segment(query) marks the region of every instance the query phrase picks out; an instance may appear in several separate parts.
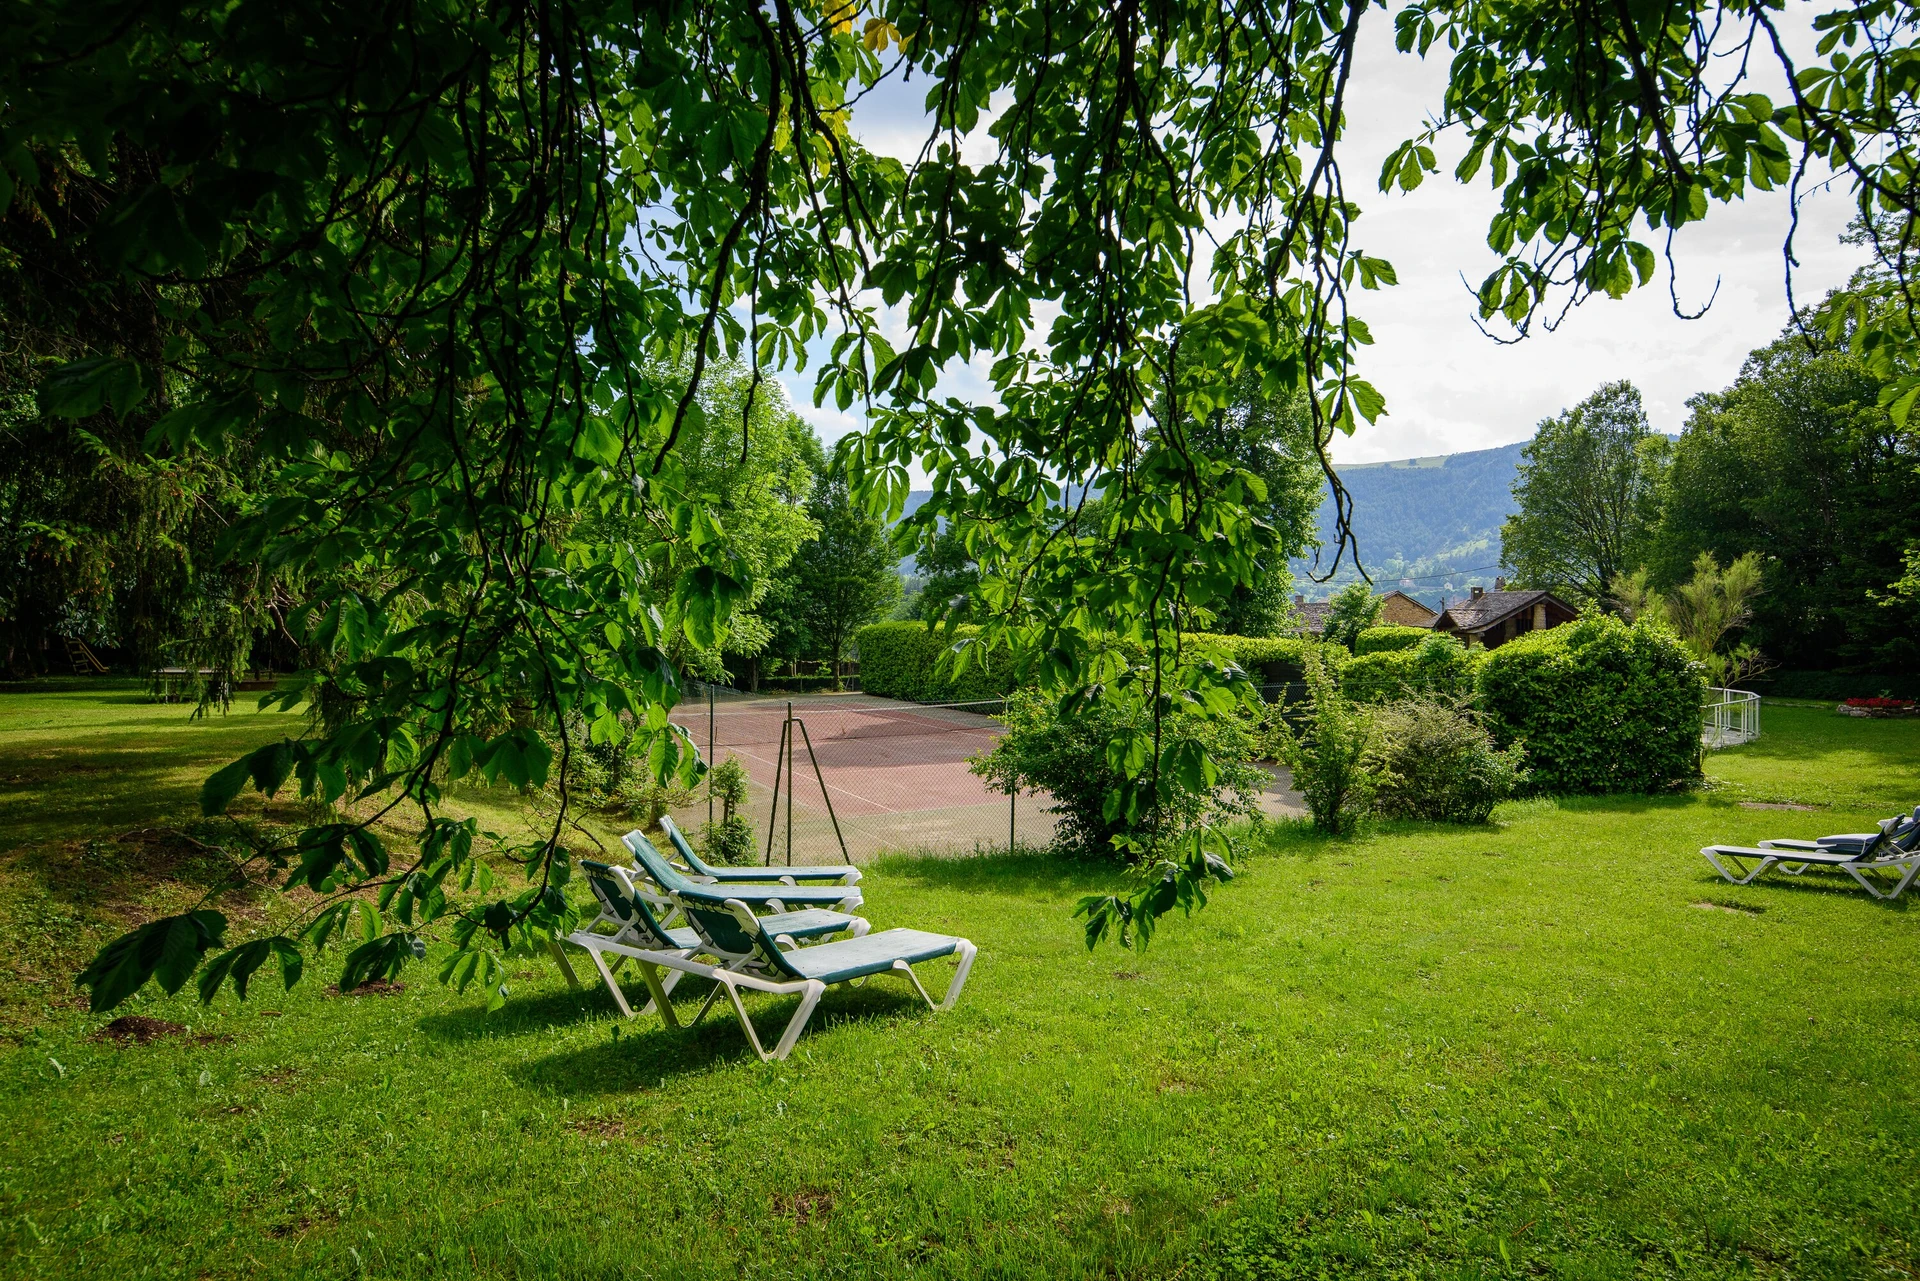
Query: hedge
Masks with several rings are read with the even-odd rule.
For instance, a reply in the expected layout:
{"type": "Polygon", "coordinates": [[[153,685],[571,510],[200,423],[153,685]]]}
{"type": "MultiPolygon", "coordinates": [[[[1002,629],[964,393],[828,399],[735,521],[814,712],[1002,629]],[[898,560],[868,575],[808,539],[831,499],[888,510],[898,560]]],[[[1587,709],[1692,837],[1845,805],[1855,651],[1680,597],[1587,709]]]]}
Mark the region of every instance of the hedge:
{"type": "Polygon", "coordinates": [[[1525,634],[1493,650],[1480,661],[1476,684],[1479,704],[1501,746],[1524,742],[1534,790],[1549,793],[1658,792],[1693,782],[1701,775],[1701,713],[1706,687],[1701,668],[1669,631],[1643,622],[1630,627],[1613,618],[1600,615],[1544,631],[1525,634]]]}
{"type": "Polygon", "coordinates": [[[1399,625],[1383,625],[1363,629],[1357,636],[1353,652],[1357,655],[1405,650],[1413,648],[1436,634],[1428,628],[1399,625]]]}
{"type": "Polygon", "coordinates": [[[1424,637],[1418,647],[1386,650],[1357,654],[1339,669],[1340,686],[1349,698],[1363,702],[1385,702],[1421,693],[1455,698],[1474,692],[1476,668],[1487,651],[1469,649],[1450,635],[1410,628],[1406,629],[1370,629],[1424,631],[1424,637]]]}
{"type": "Polygon", "coordinates": [[[921,703],[973,702],[1003,697],[1012,690],[1011,663],[1004,651],[993,655],[988,669],[981,668],[977,655],[959,679],[937,673],[936,665],[942,653],[960,640],[977,636],[980,629],[971,625],[957,626],[951,635],[930,629],[924,622],[892,621],[869,625],[856,632],[862,692],[921,703]]]}
{"type": "Polygon", "coordinates": [[[1193,633],[1186,636],[1186,640],[1217,645],[1226,651],[1235,663],[1257,680],[1266,683],[1297,682],[1304,678],[1304,654],[1316,643],[1299,637],[1252,637],[1226,634],[1193,633]]]}

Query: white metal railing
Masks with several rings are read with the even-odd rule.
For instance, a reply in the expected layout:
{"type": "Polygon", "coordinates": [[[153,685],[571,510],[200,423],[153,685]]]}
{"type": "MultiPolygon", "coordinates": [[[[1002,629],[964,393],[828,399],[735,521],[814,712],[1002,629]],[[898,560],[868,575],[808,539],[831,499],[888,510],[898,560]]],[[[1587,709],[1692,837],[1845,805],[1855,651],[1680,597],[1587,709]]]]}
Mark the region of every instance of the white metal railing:
{"type": "Polygon", "coordinates": [[[1714,687],[1707,691],[1707,700],[1703,706],[1702,742],[1709,749],[1723,748],[1750,742],[1760,735],[1760,695],[1748,691],[1714,687]]]}

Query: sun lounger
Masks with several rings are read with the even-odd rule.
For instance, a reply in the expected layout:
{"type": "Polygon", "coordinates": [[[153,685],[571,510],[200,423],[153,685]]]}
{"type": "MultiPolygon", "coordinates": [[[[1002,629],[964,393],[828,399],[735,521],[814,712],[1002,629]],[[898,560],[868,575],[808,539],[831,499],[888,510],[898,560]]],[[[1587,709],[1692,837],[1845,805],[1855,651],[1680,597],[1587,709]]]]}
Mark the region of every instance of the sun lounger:
{"type": "MultiPolygon", "coordinates": [[[[636,959],[653,998],[640,1014],[667,1009],[666,999],[685,971],[669,967],[663,981],[658,972],[660,954],[688,959],[710,951],[697,930],[670,926],[679,909],[666,899],[648,893],[627,870],[588,860],[580,864],[601,909],[599,916],[567,937],[567,941],[588,951],[621,1012],[629,1018],[636,1017],[614,977],[614,970],[624,959],[636,959]],[[615,956],[615,967],[608,967],[605,956],[615,956]]],[[[790,945],[842,933],[858,937],[866,935],[871,927],[864,918],[815,908],[764,918],[767,930],[790,945]]],[[[721,956],[722,965],[743,963],[743,957],[721,956]]]]}
{"type": "Polygon", "coordinates": [[[772,932],[772,920],[757,917],[749,905],[731,893],[717,903],[713,892],[676,893],[672,895],[707,943],[716,950],[750,959],[734,968],[713,968],[709,975],[724,988],[750,1044],[763,1062],[784,1059],[790,1052],[827,987],[886,973],[903,975],[932,1010],[950,1010],[961,993],[977,951],[969,940],[902,927],[788,951],[772,932]],[[764,1048],[738,993],[742,989],[779,994],[798,994],[801,1001],[771,1052],[764,1048]],[[935,1003],[912,968],[916,963],[956,954],[959,962],[942,1001],[935,1003]]]}
{"type": "MultiPolygon", "coordinates": [[[[782,913],[800,908],[817,907],[840,912],[852,912],[863,903],[863,892],[855,886],[794,886],[763,883],[730,884],[724,888],[729,896],[738,897],[760,910],[782,913]]],[[[665,895],[722,888],[702,883],[675,868],[639,830],[627,834],[622,840],[636,861],[636,867],[665,895]]]]}
{"type": "Polygon", "coordinates": [[[784,884],[833,883],[852,885],[861,881],[861,871],[852,865],[761,867],[737,867],[709,865],[702,860],[671,818],[663,816],[659,822],[676,854],[691,872],[693,879],[722,884],[778,882],[784,884]]]}
{"type": "Polygon", "coordinates": [[[1878,832],[1825,837],[1812,841],[1779,839],[1763,841],[1756,847],[1710,846],[1701,851],[1720,876],[1735,884],[1746,885],[1773,869],[1797,876],[1816,869],[1844,871],[1878,900],[1896,899],[1920,874],[1920,806],[1913,813],[1882,820],[1878,832]]]}

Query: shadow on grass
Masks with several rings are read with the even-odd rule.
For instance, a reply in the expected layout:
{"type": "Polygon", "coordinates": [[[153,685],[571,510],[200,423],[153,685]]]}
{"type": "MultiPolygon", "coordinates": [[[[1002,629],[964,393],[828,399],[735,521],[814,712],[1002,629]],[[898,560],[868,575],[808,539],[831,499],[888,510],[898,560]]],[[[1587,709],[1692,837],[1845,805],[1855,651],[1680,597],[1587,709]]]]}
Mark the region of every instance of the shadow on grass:
{"type": "MultiPolygon", "coordinates": [[[[690,980],[674,991],[674,1007],[684,1026],[673,1030],[653,1015],[611,1022],[607,1040],[586,1048],[561,1051],[508,1067],[507,1076],[526,1088],[573,1097],[622,1093],[658,1086],[665,1078],[693,1074],[755,1058],[730,1005],[722,995],[697,1025],[692,1022],[710,989],[707,983],[690,980]]],[[[428,1016],[419,1024],[431,1034],[467,1039],[581,1022],[612,1012],[613,1007],[602,988],[597,1002],[581,993],[563,993],[522,1003],[521,1019],[510,1027],[501,1021],[513,1004],[492,1016],[493,1027],[458,1027],[485,1021],[484,1012],[470,1011],[428,1016]]],[[[937,1017],[905,989],[869,986],[857,989],[831,989],[813,1015],[797,1049],[835,1026],[851,1023],[877,1024],[917,1012],[928,1018],[937,1017]]],[[[793,1014],[800,997],[750,997],[746,1003],[763,1046],[773,1046],[793,1014]]],[[[644,990],[627,994],[635,1010],[645,1002],[644,990]]]]}
{"type": "Polygon", "coordinates": [[[1124,872],[1122,864],[1073,859],[1036,851],[1030,852],[950,856],[901,853],[884,855],[873,864],[875,872],[913,882],[919,888],[1008,894],[1012,896],[1057,898],[1073,892],[1094,892],[1111,887],[1124,872]]]}

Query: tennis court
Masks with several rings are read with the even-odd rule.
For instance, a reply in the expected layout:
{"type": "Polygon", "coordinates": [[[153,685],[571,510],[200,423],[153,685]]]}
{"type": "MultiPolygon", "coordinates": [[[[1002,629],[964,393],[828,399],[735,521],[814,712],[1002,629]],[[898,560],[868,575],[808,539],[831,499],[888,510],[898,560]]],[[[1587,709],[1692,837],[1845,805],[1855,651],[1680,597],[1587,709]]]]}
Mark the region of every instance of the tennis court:
{"type": "MultiPolygon", "coordinates": [[[[968,761],[991,748],[1001,732],[999,702],[926,706],[857,693],[809,695],[775,699],[745,697],[715,688],[710,706],[704,695],[680,705],[671,719],[688,730],[710,762],[739,759],[750,779],[747,813],[764,857],[772,817],[772,862],[787,862],[789,824],[794,863],[832,863],[847,855],[860,862],[886,850],[914,849],[960,853],[1046,843],[1052,835],[1051,797],[1034,792],[1011,798],[968,771],[968,761]]],[[[705,791],[696,804],[673,814],[690,833],[708,820],[705,791]]]]}

